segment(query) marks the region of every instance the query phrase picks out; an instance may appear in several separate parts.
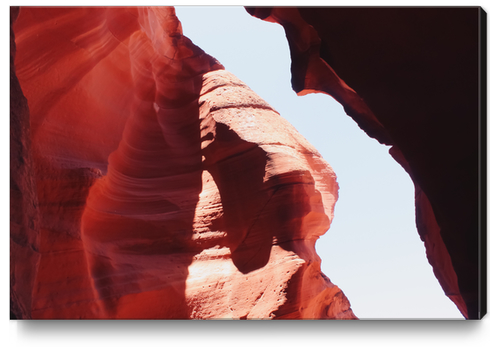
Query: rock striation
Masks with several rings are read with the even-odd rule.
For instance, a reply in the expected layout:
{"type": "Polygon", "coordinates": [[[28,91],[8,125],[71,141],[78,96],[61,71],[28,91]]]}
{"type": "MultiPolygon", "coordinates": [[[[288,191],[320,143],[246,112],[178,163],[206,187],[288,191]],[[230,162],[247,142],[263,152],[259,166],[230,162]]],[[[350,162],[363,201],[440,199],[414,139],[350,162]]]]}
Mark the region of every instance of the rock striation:
{"type": "Polygon", "coordinates": [[[332,319],[356,319],[344,294],[322,273],[314,242],[329,229],[338,192],[335,173],[317,151],[278,113],[214,59],[185,38],[173,8],[24,8],[11,8],[11,300],[12,315],[21,319],[332,319]]]}
{"type": "Polygon", "coordinates": [[[481,319],[486,312],[486,284],[482,278],[486,271],[484,246],[486,242],[485,213],[481,206],[486,201],[484,157],[485,106],[480,73],[485,60],[481,55],[487,13],[480,8],[328,8],[259,7],[246,9],[251,15],[283,26],[289,43],[291,55],[292,87],[300,95],[316,91],[329,94],[342,104],[346,112],[370,136],[391,147],[390,152],[411,176],[415,187],[416,222],[419,234],[426,247],[427,257],[444,291],[467,319],[481,319]]]}

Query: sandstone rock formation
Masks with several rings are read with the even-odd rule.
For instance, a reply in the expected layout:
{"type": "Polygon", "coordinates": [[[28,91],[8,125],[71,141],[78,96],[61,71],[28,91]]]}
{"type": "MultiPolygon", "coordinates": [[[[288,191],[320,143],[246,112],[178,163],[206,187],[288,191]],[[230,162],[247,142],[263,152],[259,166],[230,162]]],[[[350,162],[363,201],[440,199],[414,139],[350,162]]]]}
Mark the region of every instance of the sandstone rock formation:
{"type": "Polygon", "coordinates": [[[14,317],[26,319],[123,318],[205,319],[220,318],[247,319],[293,318],[356,319],[345,296],[320,270],[320,260],[314,249],[315,241],[329,228],[338,191],[335,173],[308,142],[255,93],[184,36],[173,8],[31,8],[11,9],[11,220],[11,307],[14,317]]]}
{"type": "Polygon", "coordinates": [[[14,59],[16,54],[16,46],[12,26],[18,15],[18,8],[12,8],[10,14],[10,145],[10,272],[11,312],[20,317],[31,318],[32,291],[39,263],[39,214],[35,178],[32,174],[33,170],[33,161],[32,157],[28,106],[15,73],[14,59]]]}
{"type": "Polygon", "coordinates": [[[482,36],[485,31],[486,13],[480,8],[276,8],[247,8],[250,14],[264,20],[281,24],[284,28],[290,46],[293,89],[300,95],[312,92],[321,92],[329,94],[342,104],[347,114],[352,117],[367,134],[384,144],[392,146],[390,153],[409,173],[415,185],[417,228],[427,250],[427,257],[446,295],[454,302],[465,317],[472,319],[481,318],[486,312],[486,285],[482,278],[486,271],[486,259],[484,248],[486,241],[486,220],[481,205],[486,199],[485,184],[486,172],[481,160],[485,155],[485,106],[480,88],[485,84],[485,77],[479,73],[485,61],[480,54],[482,36]]]}

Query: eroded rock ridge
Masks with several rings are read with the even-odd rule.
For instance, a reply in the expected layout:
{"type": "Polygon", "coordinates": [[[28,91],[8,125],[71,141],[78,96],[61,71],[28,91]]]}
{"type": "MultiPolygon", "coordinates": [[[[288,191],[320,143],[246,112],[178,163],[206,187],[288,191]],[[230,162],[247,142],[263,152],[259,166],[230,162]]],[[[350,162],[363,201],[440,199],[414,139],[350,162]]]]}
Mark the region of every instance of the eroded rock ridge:
{"type": "Polygon", "coordinates": [[[32,319],[118,318],[203,319],[224,318],[243,319],[300,318],[355,319],[346,296],[320,271],[320,260],[314,249],[316,239],[329,229],[338,192],[335,174],[318,152],[272,108],[219,63],[185,38],[173,8],[31,8],[11,9],[11,129],[12,146],[11,161],[11,226],[11,310],[17,318],[32,319]]]}

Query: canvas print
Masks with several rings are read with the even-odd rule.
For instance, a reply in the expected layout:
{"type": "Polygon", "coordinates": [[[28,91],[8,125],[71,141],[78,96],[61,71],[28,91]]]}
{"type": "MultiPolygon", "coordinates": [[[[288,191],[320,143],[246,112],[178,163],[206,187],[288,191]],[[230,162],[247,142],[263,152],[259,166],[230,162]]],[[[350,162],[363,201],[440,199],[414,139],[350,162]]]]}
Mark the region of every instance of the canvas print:
{"type": "Polygon", "coordinates": [[[486,313],[486,98],[486,12],[478,7],[258,7],[179,6],[173,7],[10,7],[10,318],[23,320],[72,319],[252,320],[481,319],[486,313]]]}

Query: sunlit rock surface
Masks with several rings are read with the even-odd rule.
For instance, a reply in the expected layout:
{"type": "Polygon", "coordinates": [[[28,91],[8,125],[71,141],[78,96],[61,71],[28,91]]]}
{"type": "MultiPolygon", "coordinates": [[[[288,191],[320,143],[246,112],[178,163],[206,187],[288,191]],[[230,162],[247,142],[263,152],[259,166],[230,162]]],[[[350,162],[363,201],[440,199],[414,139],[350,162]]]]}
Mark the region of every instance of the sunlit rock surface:
{"type": "Polygon", "coordinates": [[[255,93],[184,36],[173,8],[29,8],[11,9],[16,48],[11,51],[11,226],[11,308],[17,318],[126,318],[201,319],[228,318],[241,319],[300,318],[355,319],[346,296],[320,271],[320,260],[314,249],[317,238],[329,229],[338,192],[335,173],[312,146],[255,93]]]}
{"type": "Polygon", "coordinates": [[[300,96],[315,91],[329,94],[342,104],[346,112],[370,136],[387,145],[391,145],[390,153],[409,173],[414,183],[417,227],[435,274],[447,296],[453,301],[464,316],[471,319],[481,318],[486,312],[486,285],[482,279],[485,273],[485,212],[481,209],[485,201],[485,168],[480,164],[485,152],[480,147],[485,129],[484,116],[479,109],[485,96],[480,93],[480,55],[483,25],[487,14],[480,8],[347,8],[337,7],[267,8],[246,8],[250,14],[264,20],[280,24],[284,27],[291,51],[292,87],[300,96]]]}

